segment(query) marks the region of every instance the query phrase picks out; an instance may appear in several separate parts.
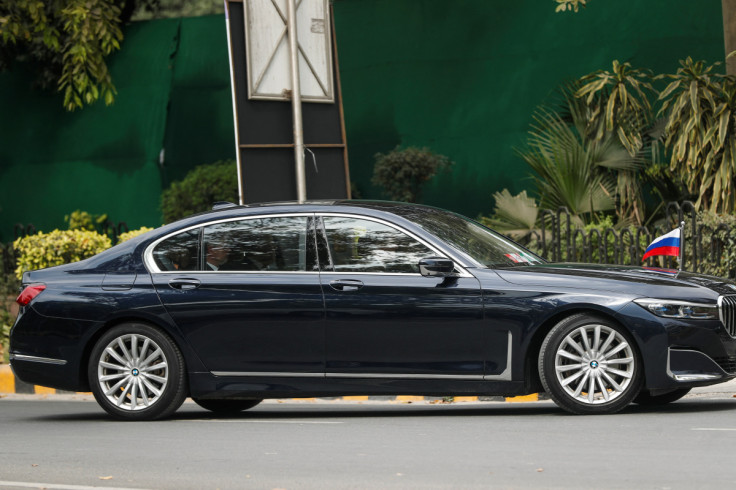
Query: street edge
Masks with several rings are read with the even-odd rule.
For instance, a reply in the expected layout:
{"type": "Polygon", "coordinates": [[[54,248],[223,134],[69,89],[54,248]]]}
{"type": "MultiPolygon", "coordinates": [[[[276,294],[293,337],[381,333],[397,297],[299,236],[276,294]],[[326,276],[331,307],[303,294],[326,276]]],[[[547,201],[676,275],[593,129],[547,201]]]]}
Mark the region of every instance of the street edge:
{"type": "MultiPolygon", "coordinates": [[[[374,401],[378,400],[393,401],[404,403],[425,402],[474,402],[481,401],[530,402],[545,399],[543,394],[534,393],[529,395],[512,397],[492,396],[470,396],[434,397],[405,395],[391,396],[350,396],[319,398],[320,401],[336,400],[349,401],[374,401]]],[[[76,393],[25,383],[17,378],[8,364],[0,364],[0,395],[21,394],[55,395],[60,394],[68,395],[76,393]]],[[[302,398],[299,400],[318,400],[315,398],[302,398]]]]}

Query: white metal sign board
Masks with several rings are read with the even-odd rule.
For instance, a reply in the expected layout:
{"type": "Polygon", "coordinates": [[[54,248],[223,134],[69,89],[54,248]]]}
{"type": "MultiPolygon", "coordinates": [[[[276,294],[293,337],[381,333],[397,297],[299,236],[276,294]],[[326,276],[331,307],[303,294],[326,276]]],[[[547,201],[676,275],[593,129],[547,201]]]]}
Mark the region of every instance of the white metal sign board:
{"type": "MultiPolygon", "coordinates": [[[[248,95],[250,99],[279,100],[290,101],[291,84],[287,22],[287,0],[245,0],[244,16],[245,20],[246,51],[248,66],[248,95]]],[[[296,10],[301,98],[307,102],[334,102],[330,22],[328,0],[296,0],[296,10]]]]}

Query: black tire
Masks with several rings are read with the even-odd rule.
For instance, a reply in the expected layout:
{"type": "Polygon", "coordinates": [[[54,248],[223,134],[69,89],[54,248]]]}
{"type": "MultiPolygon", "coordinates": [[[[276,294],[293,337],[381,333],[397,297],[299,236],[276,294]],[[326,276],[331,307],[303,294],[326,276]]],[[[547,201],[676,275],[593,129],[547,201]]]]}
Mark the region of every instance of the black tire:
{"type": "Polygon", "coordinates": [[[88,366],[88,378],[91,389],[99,405],[113,417],[123,420],[154,420],[169,416],[180,407],[187,395],[187,385],[185,379],[185,365],[182,354],[172,339],[157,328],[141,323],[125,323],[112,328],[99,339],[92,350],[88,366]]]}
{"type": "Polygon", "coordinates": [[[651,395],[647,390],[643,390],[634,398],[633,402],[643,406],[658,406],[668,404],[676,401],[682,398],[690,392],[692,388],[680,388],[669,392],[657,395],[651,395]]]}
{"type": "Polygon", "coordinates": [[[254,407],[263,401],[260,399],[247,400],[237,399],[205,399],[193,398],[193,401],[201,407],[217,414],[222,415],[233,415],[254,407]]]}
{"type": "Polygon", "coordinates": [[[538,368],[542,383],[546,391],[559,407],[576,414],[609,414],[617,412],[628,406],[641,390],[643,368],[637,348],[626,330],[612,321],[590,314],[576,314],[561,321],[550,331],[542,344],[538,361],[538,368]]]}

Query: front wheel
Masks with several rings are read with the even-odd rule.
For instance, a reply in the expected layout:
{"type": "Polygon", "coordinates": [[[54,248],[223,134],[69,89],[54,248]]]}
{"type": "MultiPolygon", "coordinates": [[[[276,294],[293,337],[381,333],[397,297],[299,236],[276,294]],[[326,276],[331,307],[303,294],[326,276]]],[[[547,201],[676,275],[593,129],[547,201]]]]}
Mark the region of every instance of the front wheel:
{"type": "Polygon", "coordinates": [[[92,350],[88,367],[88,379],[97,403],[112,416],[125,420],[152,420],[166,417],[178,409],[186,397],[185,368],[183,357],[175,343],[165,334],[159,330],[146,324],[134,323],[126,323],[112,328],[99,339],[92,350]]]}
{"type": "Polygon", "coordinates": [[[546,391],[559,407],[576,414],[608,414],[618,412],[631,403],[639,393],[642,381],[642,366],[635,346],[624,329],[611,321],[590,314],[579,314],[564,319],[549,332],[542,345],[538,365],[541,381],[546,391]]]}

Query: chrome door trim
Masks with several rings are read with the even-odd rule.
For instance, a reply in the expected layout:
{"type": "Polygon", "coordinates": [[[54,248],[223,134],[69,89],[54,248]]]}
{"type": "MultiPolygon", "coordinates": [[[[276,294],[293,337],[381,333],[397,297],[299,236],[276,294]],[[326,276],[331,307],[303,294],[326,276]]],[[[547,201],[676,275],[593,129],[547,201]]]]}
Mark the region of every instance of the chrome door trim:
{"type": "Polygon", "coordinates": [[[11,353],[9,356],[10,361],[16,360],[21,361],[34,362],[46,364],[59,365],[67,365],[67,360],[35,356],[16,354],[11,353]]]}

